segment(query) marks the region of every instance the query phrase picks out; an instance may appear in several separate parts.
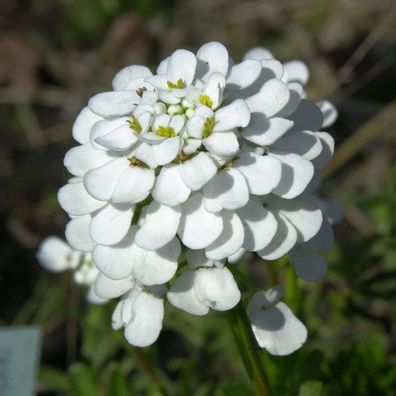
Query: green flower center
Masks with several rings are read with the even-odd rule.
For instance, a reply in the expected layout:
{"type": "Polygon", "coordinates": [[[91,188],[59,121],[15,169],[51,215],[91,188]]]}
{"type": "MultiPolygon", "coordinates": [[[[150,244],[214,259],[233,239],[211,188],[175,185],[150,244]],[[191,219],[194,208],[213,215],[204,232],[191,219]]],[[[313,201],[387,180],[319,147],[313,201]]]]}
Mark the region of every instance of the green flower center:
{"type": "Polygon", "coordinates": [[[159,126],[156,131],[157,136],[168,138],[177,136],[176,135],[176,134],[173,128],[174,127],[166,126],[168,127],[160,126],[159,126]]]}

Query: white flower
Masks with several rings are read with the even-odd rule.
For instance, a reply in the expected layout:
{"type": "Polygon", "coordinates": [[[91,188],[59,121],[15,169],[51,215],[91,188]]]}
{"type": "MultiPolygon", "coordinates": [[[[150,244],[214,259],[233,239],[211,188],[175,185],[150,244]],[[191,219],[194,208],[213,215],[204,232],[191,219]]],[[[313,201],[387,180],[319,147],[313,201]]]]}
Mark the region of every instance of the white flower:
{"type": "Polygon", "coordinates": [[[286,304],[280,301],[282,294],[280,287],[275,287],[264,292],[258,292],[254,295],[247,308],[247,312],[251,322],[253,332],[260,347],[265,348],[270,354],[281,356],[291,354],[302,346],[305,342],[307,338],[307,330],[301,321],[295,317],[293,313],[286,304]]]}
{"type": "MultiPolygon", "coordinates": [[[[84,257],[85,262],[74,275],[78,282],[91,285],[91,299],[96,300],[122,297],[114,314],[114,327],[124,327],[128,342],[138,346],[150,345],[159,336],[163,317],[163,295],[168,287],[167,298],[171,304],[192,314],[205,315],[212,309],[221,311],[232,309],[242,297],[227,264],[237,262],[245,253],[254,252],[265,260],[275,260],[287,254],[298,275],[306,280],[315,281],[324,275],[327,265],[320,254],[331,247],[332,235],[324,203],[313,193],[318,173],[333,155],[334,147],[332,136],[320,130],[334,122],[337,112],[329,102],[310,103],[303,88],[310,76],[306,65],[298,60],[281,64],[268,50],[259,47],[249,51],[241,62],[233,62],[222,43],[211,42],[203,45],[196,53],[180,48],[161,62],[154,74],[145,66],[133,65],[123,68],[113,79],[113,91],[96,94],[77,117],[71,134],[79,144],[65,154],[64,165],[73,176],[58,192],[59,203],[70,217],[65,234],[72,249],[84,257]]],[[[53,268],[65,268],[71,264],[58,257],[53,268]]],[[[41,253],[48,264],[51,253],[41,253]]]]}

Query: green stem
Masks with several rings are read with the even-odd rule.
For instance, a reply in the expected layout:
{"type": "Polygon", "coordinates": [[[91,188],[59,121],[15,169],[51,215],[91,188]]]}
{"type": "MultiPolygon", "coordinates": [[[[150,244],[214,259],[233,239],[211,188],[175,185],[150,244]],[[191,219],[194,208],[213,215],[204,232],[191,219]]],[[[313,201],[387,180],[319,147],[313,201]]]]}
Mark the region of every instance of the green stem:
{"type": "Polygon", "coordinates": [[[263,365],[258,352],[255,341],[245,309],[241,300],[238,305],[228,312],[228,318],[232,332],[242,360],[254,388],[258,396],[271,396],[272,394],[270,384],[263,365]]]}

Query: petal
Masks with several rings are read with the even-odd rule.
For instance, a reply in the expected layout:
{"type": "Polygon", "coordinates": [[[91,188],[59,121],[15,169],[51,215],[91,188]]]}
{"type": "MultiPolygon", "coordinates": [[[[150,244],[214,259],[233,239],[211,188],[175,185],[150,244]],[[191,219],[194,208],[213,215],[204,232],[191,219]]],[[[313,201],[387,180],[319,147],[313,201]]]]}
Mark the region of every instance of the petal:
{"type": "Polygon", "coordinates": [[[172,240],[176,234],[179,225],[181,214],[181,210],[179,206],[171,207],[165,206],[153,200],[147,207],[147,209],[143,223],[137,233],[135,241],[141,248],[149,250],[155,250],[164,246],[172,240]]]}
{"type": "Polygon", "coordinates": [[[322,150],[319,156],[316,157],[312,162],[315,168],[321,169],[322,168],[330,161],[333,155],[334,151],[334,140],[331,135],[326,132],[316,132],[315,134],[317,138],[319,138],[321,142],[322,146],[322,150]]]}
{"type": "Polygon", "coordinates": [[[270,205],[271,210],[280,211],[290,222],[296,229],[298,236],[297,241],[302,242],[307,241],[319,232],[323,218],[321,210],[317,206],[312,199],[306,198],[296,198],[292,200],[278,199],[274,200],[270,205]]]}
{"type": "Polygon", "coordinates": [[[81,110],[76,119],[73,125],[72,131],[72,135],[75,140],[81,144],[87,143],[89,140],[90,131],[93,125],[98,121],[99,121],[103,118],[95,114],[88,108],[90,107],[86,107],[81,110]]]}
{"type": "Polygon", "coordinates": [[[134,208],[129,205],[116,205],[109,204],[99,212],[93,216],[90,228],[91,237],[96,243],[106,245],[115,245],[123,239],[127,233],[130,227],[134,210],[134,208]]]}
{"type": "Polygon", "coordinates": [[[184,142],[184,144],[182,150],[185,154],[192,154],[196,153],[199,147],[201,146],[202,142],[200,139],[189,139],[184,142]]]}
{"type": "Polygon", "coordinates": [[[150,85],[155,88],[162,90],[164,90],[168,89],[166,76],[162,74],[157,74],[159,75],[154,75],[146,77],[144,80],[144,82],[150,85]]]}
{"type": "Polygon", "coordinates": [[[250,111],[245,101],[241,99],[237,99],[228,105],[221,108],[215,112],[216,123],[213,129],[214,132],[219,131],[227,131],[239,127],[245,127],[249,124],[250,118],[250,111]]]}
{"type": "Polygon", "coordinates": [[[133,288],[134,282],[132,277],[127,278],[119,280],[114,280],[107,277],[103,274],[99,274],[95,282],[94,287],[94,291],[99,297],[109,299],[118,297],[124,294],[128,291],[133,288]]]}
{"type": "Polygon", "coordinates": [[[309,79],[309,72],[308,68],[306,64],[297,60],[292,61],[284,63],[284,74],[283,78],[287,83],[294,82],[300,83],[300,84],[305,86],[309,79]]]}
{"type": "Polygon", "coordinates": [[[290,261],[295,268],[297,275],[303,279],[310,282],[316,282],[322,279],[325,275],[327,271],[327,262],[323,257],[316,253],[311,252],[306,249],[305,250],[303,246],[297,245],[290,251],[289,255],[290,261]]]}
{"type": "Polygon", "coordinates": [[[132,345],[139,347],[145,347],[150,345],[156,341],[162,328],[162,324],[164,313],[164,306],[162,298],[159,298],[150,293],[141,292],[133,302],[132,309],[132,320],[126,325],[124,335],[128,342],[132,345]]]}
{"type": "Polygon", "coordinates": [[[254,315],[258,313],[262,310],[267,310],[274,306],[280,302],[283,296],[283,288],[279,285],[278,285],[264,291],[259,291],[254,294],[252,298],[247,307],[247,313],[250,318],[254,317],[254,315]]]}
{"type": "Polygon", "coordinates": [[[236,162],[236,167],[245,177],[251,193],[258,195],[265,195],[269,193],[278,185],[281,178],[281,162],[278,160],[269,156],[264,156],[251,152],[246,151],[241,153],[240,157],[236,162]]]}
{"type": "Polygon", "coordinates": [[[199,193],[194,193],[182,206],[182,218],[178,232],[183,244],[192,249],[201,249],[207,247],[219,237],[223,229],[223,220],[221,216],[207,211],[204,205],[203,196],[199,193]]]}
{"type": "Polygon", "coordinates": [[[184,184],[179,172],[178,165],[170,164],[163,167],[161,171],[156,180],[156,183],[152,193],[153,198],[158,202],[171,207],[178,205],[186,201],[192,191],[184,184]]]}
{"type": "Polygon", "coordinates": [[[287,117],[295,112],[295,111],[298,107],[301,100],[304,94],[304,90],[302,85],[298,83],[294,82],[288,84],[289,91],[290,95],[288,103],[285,106],[277,115],[280,117],[287,117]]]}
{"type": "Polygon", "coordinates": [[[70,259],[68,259],[73,251],[68,244],[61,239],[55,236],[51,236],[44,239],[41,243],[37,252],[36,257],[42,266],[48,270],[54,272],[61,272],[66,270],[70,268],[70,259]]]}
{"type": "Polygon", "coordinates": [[[241,260],[244,255],[245,255],[246,251],[244,248],[240,248],[237,252],[227,258],[229,264],[234,264],[241,260]]]}
{"type": "Polygon", "coordinates": [[[197,60],[194,54],[190,51],[181,49],[175,51],[171,56],[168,63],[167,68],[166,77],[168,81],[175,83],[181,78],[187,86],[191,84],[194,78],[197,60]]]}
{"type": "Polygon", "coordinates": [[[245,206],[249,199],[249,191],[248,186],[244,177],[239,170],[233,168],[220,170],[204,187],[203,192],[205,205],[206,209],[212,212],[218,212],[224,209],[231,210],[245,206]]]}
{"type": "Polygon", "coordinates": [[[322,128],[326,128],[333,125],[336,121],[338,117],[338,112],[336,108],[331,102],[324,100],[319,102],[318,101],[317,105],[320,109],[323,115],[323,123],[322,128]]]}
{"type": "Polygon", "coordinates": [[[187,125],[187,131],[189,135],[190,136],[197,139],[201,139],[203,134],[205,119],[199,116],[193,116],[192,118],[188,120],[187,125]]]}
{"type": "Polygon", "coordinates": [[[271,117],[278,113],[285,107],[289,100],[290,95],[289,90],[286,84],[281,81],[277,79],[270,79],[264,84],[258,93],[246,99],[246,102],[251,112],[260,112],[264,113],[267,117],[271,117]]]}
{"type": "Polygon", "coordinates": [[[100,116],[105,117],[113,117],[126,115],[131,113],[132,111],[141,100],[140,96],[134,91],[111,91],[109,92],[100,93],[94,96],[89,100],[88,105],[91,111],[100,116]]]}
{"type": "Polygon", "coordinates": [[[298,154],[300,156],[308,160],[311,160],[319,156],[322,150],[322,145],[321,141],[314,132],[306,131],[301,131],[296,133],[286,135],[273,144],[274,148],[281,151],[298,154]]]}
{"type": "Polygon", "coordinates": [[[89,229],[91,221],[91,215],[87,214],[87,215],[80,216],[70,220],[66,226],[65,233],[66,239],[73,249],[86,252],[90,252],[93,248],[95,244],[90,235],[89,229]]]}
{"type": "Polygon", "coordinates": [[[223,218],[223,230],[220,236],[210,245],[205,249],[206,256],[212,260],[220,260],[226,258],[231,255],[235,253],[242,247],[244,240],[244,228],[240,219],[235,213],[226,211],[222,214],[223,218]]]}
{"type": "MultiPolygon", "coordinates": [[[[128,127],[128,123],[129,119],[128,117],[117,117],[112,119],[107,119],[96,122],[91,129],[90,135],[89,139],[92,147],[97,150],[106,150],[106,147],[100,144],[100,139],[103,138],[116,130],[121,127],[128,127]]],[[[105,143],[109,142],[109,138],[105,139],[105,143]]],[[[129,131],[133,134],[132,130],[129,131]]]]}
{"type": "Polygon", "coordinates": [[[170,289],[167,294],[168,301],[174,306],[184,311],[193,315],[202,316],[208,313],[209,309],[206,305],[198,301],[195,295],[194,289],[195,271],[187,270],[178,277],[170,289]]]}
{"type": "Polygon", "coordinates": [[[101,166],[107,163],[113,159],[105,152],[93,149],[89,143],[82,144],[84,145],[71,148],[66,154],[64,158],[64,165],[70,173],[76,176],[84,176],[85,173],[90,170],[101,166]]]}
{"type": "Polygon", "coordinates": [[[306,249],[313,252],[325,252],[330,251],[333,246],[334,242],[334,235],[332,227],[328,219],[324,216],[321,227],[318,233],[308,241],[303,243],[302,246],[306,249]]]}
{"type": "Polygon", "coordinates": [[[245,88],[251,85],[257,80],[261,73],[262,67],[259,61],[253,60],[246,60],[236,65],[232,66],[230,73],[227,79],[227,89],[232,91],[245,88]]]}
{"type": "Polygon", "coordinates": [[[272,152],[268,155],[279,160],[282,164],[281,177],[279,183],[272,191],[275,194],[286,199],[291,199],[296,197],[302,193],[308,185],[314,174],[314,168],[311,162],[303,158],[296,154],[290,153],[272,152]]]}
{"type": "Polygon", "coordinates": [[[138,65],[132,65],[123,68],[114,77],[112,82],[112,86],[114,91],[118,91],[134,89],[138,88],[137,84],[142,86],[145,78],[152,75],[151,71],[146,66],[138,65]]]}
{"type": "Polygon", "coordinates": [[[242,130],[242,136],[246,139],[253,143],[257,144],[261,146],[267,146],[272,144],[278,140],[290,130],[293,125],[293,122],[287,119],[274,117],[269,119],[262,113],[252,113],[251,122],[246,128],[242,130]]]}
{"type": "Polygon", "coordinates": [[[75,183],[69,183],[64,186],[59,190],[57,195],[60,206],[70,215],[78,216],[90,213],[104,206],[106,202],[97,200],[90,195],[89,195],[84,186],[82,181],[75,183]]]}
{"type": "Polygon", "coordinates": [[[128,159],[123,157],[114,160],[100,167],[87,172],[84,177],[84,186],[90,195],[99,200],[109,201],[115,189],[119,179],[122,174],[130,165],[128,159]]]}
{"type": "Polygon", "coordinates": [[[181,164],[178,168],[180,172],[180,176],[187,187],[194,191],[201,189],[217,172],[217,168],[215,164],[208,154],[201,151],[199,154],[181,164]]]}
{"type": "Polygon", "coordinates": [[[251,199],[246,206],[236,211],[242,222],[244,227],[245,233],[243,248],[249,251],[257,251],[262,249],[269,244],[275,235],[277,230],[277,222],[273,214],[262,206],[262,204],[256,201],[251,199]]]}
{"type": "Polygon", "coordinates": [[[295,122],[294,123],[293,131],[307,130],[312,131],[318,131],[322,127],[323,119],[323,115],[319,107],[312,103],[304,99],[302,99],[298,107],[294,113],[287,118],[295,122]]]}
{"type": "Polygon", "coordinates": [[[229,64],[229,59],[228,52],[225,46],[218,42],[209,42],[200,47],[197,53],[197,57],[198,61],[197,66],[197,76],[205,81],[210,75],[216,72],[226,75],[228,70],[229,64]]]}
{"type": "Polygon", "coordinates": [[[140,142],[140,143],[136,145],[134,150],[132,151],[131,155],[135,158],[143,162],[149,167],[152,169],[156,168],[158,165],[155,160],[153,153],[153,150],[152,145],[148,144],[144,142],[140,142]]]}
{"type": "Polygon", "coordinates": [[[176,136],[176,137],[166,139],[159,144],[153,146],[153,152],[154,158],[158,165],[165,165],[169,163],[174,160],[179,153],[181,146],[181,141],[180,137],[176,136]]]}
{"type": "Polygon", "coordinates": [[[129,166],[120,176],[111,198],[111,201],[115,203],[128,203],[132,204],[141,202],[149,195],[155,181],[155,174],[153,170],[135,166],[129,166]]]}
{"type": "Polygon", "coordinates": [[[244,60],[247,59],[260,60],[265,59],[269,59],[273,58],[273,56],[271,52],[265,48],[261,47],[255,47],[246,52],[243,58],[244,60]]]}
{"type": "Polygon", "coordinates": [[[279,302],[277,305],[267,310],[262,310],[251,318],[253,332],[260,347],[265,348],[270,354],[280,356],[289,355],[301,347],[305,343],[307,336],[307,331],[304,325],[283,302],[279,302]]]}
{"type": "Polygon", "coordinates": [[[178,263],[178,259],[181,252],[181,246],[178,239],[174,238],[170,243],[155,251],[150,251],[142,249],[139,246],[135,245],[133,254],[131,258],[133,262],[133,273],[135,280],[146,286],[163,284],[171,280],[177,271],[178,263]]]}
{"type": "Polygon", "coordinates": [[[138,141],[137,137],[131,128],[125,123],[125,125],[122,125],[105,135],[97,137],[95,141],[102,146],[110,150],[120,151],[124,151],[128,149],[134,145],[138,141]]]}
{"type": "Polygon", "coordinates": [[[210,259],[206,256],[204,249],[194,250],[189,249],[191,250],[187,250],[185,254],[185,258],[187,262],[187,264],[190,269],[196,269],[200,267],[209,267],[218,266],[222,267],[225,265],[220,261],[214,261],[210,259]]]}
{"type": "Polygon", "coordinates": [[[118,280],[131,277],[133,268],[132,254],[134,249],[133,244],[136,227],[132,227],[122,241],[113,246],[96,245],[92,253],[93,260],[96,266],[99,270],[102,273],[107,277],[114,280],[118,280]]]}
{"type": "Polygon", "coordinates": [[[271,241],[264,249],[257,251],[257,254],[262,258],[266,260],[275,260],[283,256],[289,252],[297,242],[297,231],[293,226],[287,219],[287,218],[280,213],[277,213],[275,216],[278,226],[275,235],[271,241]]]}
{"type": "Polygon", "coordinates": [[[196,271],[194,285],[194,289],[197,300],[217,311],[225,311],[231,309],[237,305],[241,297],[241,294],[231,272],[226,267],[220,268],[213,267],[211,268],[201,268],[196,271]]]}
{"type": "Polygon", "coordinates": [[[213,154],[218,155],[222,157],[228,158],[233,156],[238,153],[239,149],[239,143],[237,137],[235,133],[230,131],[231,132],[217,132],[213,133],[207,138],[202,141],[203,144],[206,148],[209,151],[213,154]]]}

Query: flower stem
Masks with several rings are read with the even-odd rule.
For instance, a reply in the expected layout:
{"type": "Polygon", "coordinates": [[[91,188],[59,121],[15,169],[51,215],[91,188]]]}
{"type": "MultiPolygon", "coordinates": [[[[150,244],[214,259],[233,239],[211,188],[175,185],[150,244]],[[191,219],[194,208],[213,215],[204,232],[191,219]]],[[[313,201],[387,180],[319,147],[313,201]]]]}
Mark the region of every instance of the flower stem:
{"type": "Polygon", "coordinates": [[[230,326],[242,360],[254,388],[258,396],[271,396],[272,394],[270,384],[263,365],[258,352],[255,341],[245,309],[242,302],[240,300],[239,304],[227,313],[230,326]]]}

